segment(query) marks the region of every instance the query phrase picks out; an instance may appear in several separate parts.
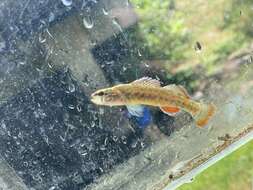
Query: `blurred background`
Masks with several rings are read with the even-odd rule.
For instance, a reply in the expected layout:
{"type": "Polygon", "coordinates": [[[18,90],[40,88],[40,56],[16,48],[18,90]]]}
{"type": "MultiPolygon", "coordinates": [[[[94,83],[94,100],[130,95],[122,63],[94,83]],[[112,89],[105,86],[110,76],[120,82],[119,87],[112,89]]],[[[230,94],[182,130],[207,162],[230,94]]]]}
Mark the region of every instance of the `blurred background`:
{"type": "MultiPolygon", "coordinates": [[[[166,72],[166,80],[181,83],[186,86],[186,88],[197,96],[202,96],[211,78],[217,81],[233,80],[234,77],[241,75],[245,72],[252,72],[248,66],[252,64],[253,58],[253,2],[250,0],[219,0],[201,1],[203,0],[189,1],[170,0],[164,1],[156,0],[152,1],[146,0],[132,0],[140,19],[139,25],[137,28],[138,35],[146,45],[140,47],[142,58],[147,67],[157,67],[159,64],[166,72]]],[[[199,175],[192,183],[183,185],[179,190],[202,189],[207,188],[213,190],[227,189],[231,190],[244,189],[251,190],[253,187],[253,143],[252,141],[246,145],[222,160],[199,175]]],[[[234,88],[232,83],[231,88],[234,88]]]]}

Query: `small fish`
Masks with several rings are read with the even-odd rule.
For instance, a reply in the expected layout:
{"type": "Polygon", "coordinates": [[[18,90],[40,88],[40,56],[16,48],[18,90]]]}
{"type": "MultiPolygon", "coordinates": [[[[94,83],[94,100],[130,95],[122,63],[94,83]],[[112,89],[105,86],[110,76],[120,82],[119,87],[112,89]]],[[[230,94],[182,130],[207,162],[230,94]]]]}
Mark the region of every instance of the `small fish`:
{"type": "Polygon", "coordinates": [[[162,87],[161,86],[159,81],[148,77],[144,77],[142,78],[127,84],[123,84],[117,85],[112,87],[99,90],[95,92],[91,95],[91,101],[96,104],[100,105],[111,106],[123,106],[144,105],[160,107],[163,112],[171,116],[175,116],[180,110],[184,110],[192,115],[198,127],[204,127],[208,122],[210,118],[214,115],[216,108],[213,104],[206,104],[195,101],[191,99],[187,92],[182,86],[174,84],[162,87]]]}

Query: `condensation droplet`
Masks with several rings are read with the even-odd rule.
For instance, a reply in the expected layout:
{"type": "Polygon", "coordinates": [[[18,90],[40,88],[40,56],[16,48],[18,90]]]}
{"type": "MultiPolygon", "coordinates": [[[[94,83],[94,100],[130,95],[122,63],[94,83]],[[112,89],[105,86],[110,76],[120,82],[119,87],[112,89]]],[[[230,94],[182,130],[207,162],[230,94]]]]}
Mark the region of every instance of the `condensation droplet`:
{"type": "Polygon", "coordinates": [[[141,142],[141,147],[144,148],[145,146],[144,142],[141,142]]]}
{"type": "Polygon", "coordinates": [[[117,136],[113,136],[113,141],[116,142],[118,141],[118,137],[117,136]]]}
{"type": "Polygon", "coordinates": [[[97,41],[92,39],[90,42],[91,45],[93,46],[97,45],[97,41]]]}
{"type": "Polygon", "coordinates": [[[25,65],[27,63],[23,61],[22,61],[18,63],[21,65],[25,65]]]}
{"type": "Polygon", "coordinates": [[[112,21],[113,24],[118,28],[120,32],[123,32],[121,25],[119,23],[116,18],[113,18],[112,21]]]}
{"type": "Polygon", "coordinates": [[[68,108],[72,110],[75,109],[75,106],[71,104],[67,106],[69,107],[68,108]]]}
{"type": "Polygon", "coordinates": [[[247,62],[250,63],[252,63],[253,61],[253,56],[251,55],[250,55],[247,62]]]}
{"type": "Polygon", "coordinates": [[[81,112],[82,110],[80,103],[79,105],[78,103],[77,107],[76,107],[78,112],[81,112]]]}
{"type": "Polygon", "coordinates": [[[48,61],[48,66],[51,70],[53,68],[52,64],[49,62],[48,61]]]}
{"type": "Polygon", "coordinates": [[[91,128],[94,128],[96,124],[94,123],[96,122],[92,121],[91,126],[91,128]]]}
{"type": "Polygon", "coordinates": [[[194,48],[197,53],[201,52],[202,48],[201,44],[199,44],[201,43],[197,41],[195,44],[194,48]]]}
{"type": "Polygon", "coordinates": [[[83,18],[83,23],[85,27],[85,28],[89,29],[93,28],[94,24],[94,23],[91,17],[89,15],[88,17],[84,18],[86,17],[83,18]]]}
{"type": "Polygon", "coordinates": [[[48,189],[50,190],[55,190],[56,188],[57,187],[53,186],[48,189]]]}
{"type": "Polygon", "coordinates": [[[145,62],[145,64],[144,62],[145,67],[149,68],[151,66],[149,65],[145,62]]]}
{"type": "Polygon", "coordinates": [[[104,146],[106,146],[108,142],[108,138],[106,137],[104,141],[104,146]]]}
{"type": "Polygon", "coordinates": [[[72,0],[61,0],[64,5],[67,6],[73,5],[72,4],[72,0]]]}
{"type": "Polygon", "coordinates": [[[74,91],[75,93],[75,85],[72,83],[70,83],[68,87],[69,92],[73,93],[74,91]]]}
{"type": "Polygon", "coordinates": [[[55,20],[55,16],[53,12],[50,12],[49,17],[49,22],[53,22],[55,20]]]}
{"type": "Polygon", "coordinates": [[[106,148],[103,144],[100,148],[101,152],[102,151],[106,150],[106,148]]]}
{"type": "Polygon", "coordinates": [[[43,38],[41,33],[39,36],[39,42],[41,43],[45,43],[46,42],[46,38],[43,38]]]}
{"type": "Polygon", "coordinates": [[[138,143],[138,141],[136,140],[131,143],[131,148],[136,148],[138,143]]]}
{"type": "Polygon", "coordinates": [[[122,136],[121,139],[123,143],[123,144],[127,144],[127,140],[126,136],[122,136]]]}
{"type": "Polygon", "coordinates": [[[138,56],[140,56],[141,58],[142,55],[139,49],[138,50],[138,56]]]}
{"type": "Polygon", "coordinates": [[[104,6],[102,9],[102,11],[104,15],[108,15],[109,13],[106,7],[104,6]]]}

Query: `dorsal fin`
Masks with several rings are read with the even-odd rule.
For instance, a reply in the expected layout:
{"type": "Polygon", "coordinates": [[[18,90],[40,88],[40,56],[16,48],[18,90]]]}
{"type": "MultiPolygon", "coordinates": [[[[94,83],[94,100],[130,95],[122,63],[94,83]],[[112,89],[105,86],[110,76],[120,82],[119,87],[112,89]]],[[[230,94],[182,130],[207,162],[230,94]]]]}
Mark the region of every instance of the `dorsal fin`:
{"type": "Polygon", "coordinates": [[[162,87],[165,88],[174,92],[180,95],[182,95],[186,97],[186,98],[190,98],[190,96],[186,90],[183,86],[179,85],[171,84],[173,85],[169,85],[162,87]]]}
{"type": "Polygon", "coordinates": [[[130,83],[130,84],[135,85],[144,85],[149,86],[160,87],[160,81],[155,79],[153,79],[149,77],[145,77],[138,79],[130,83]]]}

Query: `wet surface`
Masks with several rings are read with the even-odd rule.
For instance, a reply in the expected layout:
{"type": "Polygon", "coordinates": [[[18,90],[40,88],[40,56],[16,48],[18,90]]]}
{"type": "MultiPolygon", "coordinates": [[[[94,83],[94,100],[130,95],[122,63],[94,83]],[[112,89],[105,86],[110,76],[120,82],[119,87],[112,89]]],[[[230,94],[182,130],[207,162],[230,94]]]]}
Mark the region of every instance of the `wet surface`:
{"type": "MultiPolygon", "coordinates": [[[[201,164],[204,159],[197,156],[211,154],[213,149],[221,147],[228,141],[230,142],[252,122],[252,101],[249,90],[250,85],[234,92],[224,88],[223,84],[212,83],[217,89],[208,89],[207,97],[221,108],[211,125],[201,130],[192,125],[192,118],[187,115],[180,115],[174,118],[169,117],[156,109],[152,109],[152,124],[144,129],[139,128],[136,120],[126,118],[121,108],[108,108],[94,106],[89,100],[90,92],[102,86],[130,82],[143,75],[158,78],[169,83],[179,83],[185,86],[199,76],[189,75],[187,81],[177,73],[172,80],[158,62],[141,59],[145,56],[144,48],[140,50],[131,38],[132,33],[138,18],[129,4],[129,0],[121,1],[74,0],[60,0],[56,1],[2,0],[0,4],[0,145],[0,152],[3,159],[0,164],[1,168],[9,167],[9,173],[13,176],[18,175],[29,189],[46,190],[112,189],[150,189],[154,187],[160,187],[192,169],[187,170],[179,163],[185,163],[195,157],[196,165],[201,164]]],[[[206,48],[201,42],[196,41],[195,50],[199,53],[206,48]]],[[[245,78],[250,79],[252,75],[248,74],[245,78]]],[[[4,183],[9,182],[5,177],[4,183]]],[[[0,174],[0,180],[4,179],[0,174]]]]}
{"type": "Polygon", "coordinates": [[[134,155],[142,148],[143,141],[141,136],[132,132],[126,136],[116,134],[120,134],[120,127],[111,126],[107,123],[100,120],[99,114],[91,104],[88,99],[77,86],[75,92],[70,92],[68,83],[66,81],[67,75],[60,74],[39,80],[36,84],[26,89],[15,97],[12,97],[7,103],[2,105],[0,111],[1,122],[0,129],[1,133],[0,135],[1,153],[6,160],[14,169],[17,173],[25,182],[28,187],[33,187],[36,189],[47,189],[51,188],[58,189],[81,189],[105,172],[109,170],[116,164],[120,163],[125,160],[134,155]]]}

